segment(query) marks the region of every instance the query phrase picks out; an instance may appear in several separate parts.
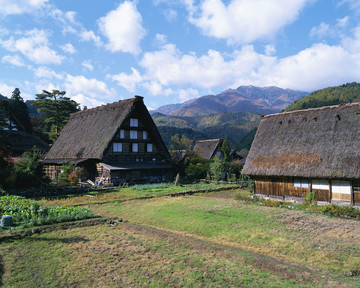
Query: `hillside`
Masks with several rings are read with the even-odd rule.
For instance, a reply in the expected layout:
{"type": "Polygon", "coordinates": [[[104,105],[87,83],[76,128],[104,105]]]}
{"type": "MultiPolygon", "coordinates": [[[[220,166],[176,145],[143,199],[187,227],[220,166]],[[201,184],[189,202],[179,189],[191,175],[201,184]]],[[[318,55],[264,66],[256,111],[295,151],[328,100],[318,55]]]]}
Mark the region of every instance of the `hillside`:
{"type": "Polygon", "coordinates": [[[207,115],[199,117],[170,116],[159,113],[152,114],[152,116],[166,145],[169,147],[171,144],[171,136],[176,134],[183,135],[195,141],[203,139],[222,138],[227,136],[232,148],[250,148],[251,142],[247,145],[241,144],[242,139],[243,139],[257,127],[260,121],[260,117],[257,113],[244,112],[230,113],[232,112],[220,113],[222,114],[207,115]]]}
{"type": "Polygon", "coordinates": [[[338,86],[325,88],[314,92],[309,95],[298,100],[283,111],[290,111],[311,108],[349,103],[360,102],[360,83],[352,82],[338,86]]]}
{"type": "Polygon", "coordinates": [[[236,89],[229,89],[216,95],[210,95],[204,96],[179,104],[172,104],[163,106],[152,112],[154,113],[159,112],[163,114],[174,116],[200,117],[205,115],[220,114],[230,112],[248,112],[266,114],[279,112],[298,99],[308,95],[308,93],[275,87],[240,86],[236,89]]]}

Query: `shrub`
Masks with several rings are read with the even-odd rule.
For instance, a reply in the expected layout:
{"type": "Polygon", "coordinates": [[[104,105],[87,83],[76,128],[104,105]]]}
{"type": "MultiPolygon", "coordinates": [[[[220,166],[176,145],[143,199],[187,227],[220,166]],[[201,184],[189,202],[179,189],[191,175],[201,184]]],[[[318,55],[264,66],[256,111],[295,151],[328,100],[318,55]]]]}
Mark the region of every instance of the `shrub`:
{"type": "Polygon", "coordinates": [[[69,162],[68,163],[64,163],[62,166],[62,171],[59,175],[58,177],[58,181],[63,184],[69,184],[69,176],[75,168],[77,166],[73,163],[69,162]]]}
{"type": "Polygon", "coordinates": [[[312,191],[308,191],[303,199],[303,203],[301,203],[305,206],[313,206],[317,204],[317,194],[316,190],[312,191]]]}

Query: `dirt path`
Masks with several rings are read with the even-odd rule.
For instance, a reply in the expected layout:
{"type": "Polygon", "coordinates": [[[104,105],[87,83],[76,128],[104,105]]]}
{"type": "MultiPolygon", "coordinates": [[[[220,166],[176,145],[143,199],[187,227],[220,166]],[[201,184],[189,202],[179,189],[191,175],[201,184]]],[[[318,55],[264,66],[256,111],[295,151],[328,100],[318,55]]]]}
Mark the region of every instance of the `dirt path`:
{"type": "Polygon", "coordinates": [[[326,272],[310,266],[289,261],[282,259],[251,252],[237,248],[227,246],[181,234],[151,227],[130,223],[124,223],[120,225],[125,226],[127,231],[133,234],[137,234],[137,237],[150,238],[156,241],[165,241],[170,245],[175,247],[178,246],[206,255],[210,255],[214,258],[229,260],[236,263],[243,263],[246,265],[250,265],[265,272],[270,273],[287,280],[296,280],[302,283],[315,283],[327,287],[352,287],[354,286],[342,283],[333,278],[326,272]]]}

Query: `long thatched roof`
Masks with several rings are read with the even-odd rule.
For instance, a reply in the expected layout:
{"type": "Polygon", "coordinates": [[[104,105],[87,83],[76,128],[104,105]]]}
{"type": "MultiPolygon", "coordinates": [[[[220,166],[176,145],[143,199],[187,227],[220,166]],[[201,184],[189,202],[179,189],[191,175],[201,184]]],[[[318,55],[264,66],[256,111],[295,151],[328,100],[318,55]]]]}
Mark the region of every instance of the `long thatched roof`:
{"type": "Polygon", "coordinates": [[[68,122],[46,156],[44,160],[57,159],[64,159],[68,160],[83,159],[102,159],[104,151],[106,149],[121,125],[135,107],[135,105],[142,105],[146,112],[147,110],[143,102],[142,97],[136,96],[136,97],[97,107],[72,114],[68,122]]]}
{"type": "Polygon", "coordinates": [[[243,170],[243,174],[255,176],[280,176],[333,179],[353,179],[360,178],[360,103],[352,103],[354,104],[339,105],[282,113],[265,116],[261,121],[243,170]]]}

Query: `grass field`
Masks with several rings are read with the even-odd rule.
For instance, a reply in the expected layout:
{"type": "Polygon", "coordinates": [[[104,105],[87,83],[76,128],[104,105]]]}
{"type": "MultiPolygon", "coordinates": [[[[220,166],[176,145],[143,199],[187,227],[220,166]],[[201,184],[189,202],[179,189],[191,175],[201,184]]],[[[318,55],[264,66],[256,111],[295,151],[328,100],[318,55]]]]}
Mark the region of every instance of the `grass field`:
{"type": "Polygon", "coordinates": [[[236,192],[203,193],[197,196],[165,197],[119,203],[89,204],[89,208],[104,215],[119,217],[129,221],[118,225],[101,225],[56,231],[0,244],[0,286],[9,287],[295,287],[360,287],[360,275],[349,277],[350,271],[353,275],[360,274],[360,226],[358,221],[331,218],[278,208],[273,208],[250,204],[243,204],[233,199],[236,192]]]}

